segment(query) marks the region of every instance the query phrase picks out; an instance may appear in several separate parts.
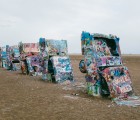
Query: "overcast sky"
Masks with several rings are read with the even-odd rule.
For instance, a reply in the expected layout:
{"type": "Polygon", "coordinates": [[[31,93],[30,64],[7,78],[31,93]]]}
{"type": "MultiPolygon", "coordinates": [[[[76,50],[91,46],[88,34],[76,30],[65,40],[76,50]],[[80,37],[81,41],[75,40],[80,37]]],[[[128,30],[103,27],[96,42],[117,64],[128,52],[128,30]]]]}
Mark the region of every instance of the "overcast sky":
{"type": "Polygon", "coordinates": [[[48,39],[64,39],[68,41],[69,53],[81,53],[80,35],[82,31],[87,31],[93,33],[113,34],[118,36],[120,39],[120,45],[122,53],[129,54],[140,54],[140,35],[139,31],[140,27],[140,0],[0,0],[0,46],[3,46],[7,44],[12,45],[16,45],[19,41],[26,42],[38,42],[40,37],[44,37],[48,39]]]}

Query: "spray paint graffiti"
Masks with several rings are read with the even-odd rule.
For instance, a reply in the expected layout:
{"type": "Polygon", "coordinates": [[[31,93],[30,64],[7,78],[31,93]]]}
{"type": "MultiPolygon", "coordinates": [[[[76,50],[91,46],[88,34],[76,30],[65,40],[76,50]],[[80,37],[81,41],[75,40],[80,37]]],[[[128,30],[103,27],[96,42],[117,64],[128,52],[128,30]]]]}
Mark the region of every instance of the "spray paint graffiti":
{"type": "Polygon", "coordinates": [[[42,71],[41,66],[41,58],[39,54],[39,47],[38,43],[24,43],[20,42],[19,45],[20,54],[21,62],[21,67],[22,73],[28,74],[36,76],[36,75],[40,75],[42,71]]]}
{"type": "Polygon", "coordinates": [[[42,79],[45,80],[49,80],[53,81],[57,83],[59,83],[63,82],[67,80],[73,81],[73,71],[71,65],[70,58],[68,56],[67,45],[67,41],[65,40],[47,40],[43,38],[41,38],[39,44],[40,42],[40,49],[43,62],[43,75],[42,79]]]}
{"type": "MultiPolygon", "coordinates": [[[[119,38],[115,36],[111,35],[106,35],[95,33],[96,34],[91,34],[87,32],[82,32],[81,38],[82,52],[83,56],[84,54],[84,62],[83,59],[79,65],[80,71],[84,73],[86,72],[85,78],[87,83],[87,90],[88,94],[95,96],[109,96],[114,99],[118,98],[117,99],[118,103],[120,102],[118,99],[127,98],[127,101],[131,96],[131,99],[135,97],[133,89],[130,75],[128,71],[127,67],[124,66],[122,61],[120,49],[119,44],[119,38]]],[[[132,102],[130,103],[135,104],[135,102],[130,101],[132,102]]],[[[123,103],[125,103],[124,100],[123,103]]],[[[140,104],[140,99],[139,102],[140,104]]]]}

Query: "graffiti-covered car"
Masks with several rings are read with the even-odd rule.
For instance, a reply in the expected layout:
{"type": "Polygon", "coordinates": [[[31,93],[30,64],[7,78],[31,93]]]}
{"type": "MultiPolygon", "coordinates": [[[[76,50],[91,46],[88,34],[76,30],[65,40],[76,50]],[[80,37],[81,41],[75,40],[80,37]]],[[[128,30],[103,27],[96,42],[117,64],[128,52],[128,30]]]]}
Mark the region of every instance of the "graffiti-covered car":
{"type": "Polygon", "coordinates": [[[3,51],[3,58],[5,62],[5,66],[3,62],[3,64],[7,70],[12,70],[16,71],[16,70],[20,69],[20,55],[19,51],[18,46],[12,46],[6,45],[6,51],[3,51]]]}
{"type": "Polygon", "coordinates": [[[93,34],[91,34],[87,32],[82,32],[81,37],[82,56],[83,54],[84,56],[83,60],[81,60],[79,64],[79,68],[82,73],[86,73],[85,76],[87,84],[87,90],[88,94],[95,96],[109,96],[113,98],[119,97],[121,96],[125,97],[133,94],[133,90],[131,80],[131,78],[127,67],[123,65],[122,56],[121,58],[121,53],[119,45],[119,38],[113,35],[106,35],[97,33],[93,34]]]}
{"type": "Polygon", "coordinates": [[[67,80],[72,81],[73,81],[73,72],[70,59],[68,55],[67,45],[67,41],[65,40],[49,40],[44,38],[40,38],[39,42],[40,46],[40,50],[43,62],[43,79],[46,80],[50,80],[57,83],[61,83],[67,80]]]}
{"type": "Polygon", "coordinates": [[[6,47],[1,47],[0,51],[0,55],[1,67],[6,69],[6,65],[7,67],[6,62],[7,55],[6,51],[6,47]]]}
{"type": "Polygon", "coordinates": [[[11,70],[19,70],[20,68],[20,54],[18,46],[11,46],[10,49],[10,54],[11,60],[10,58],[11,62],[11,70]]]}
{"type": "Polygon", "coordinates": [[[23,74],[37,75],[41,73],[41,69],[40,65],[41,63],[39,55],[39,48],[38,43],[24,43],[20,42],[19,45],[20,54],[21,62],[21,70],[23,74]]]}

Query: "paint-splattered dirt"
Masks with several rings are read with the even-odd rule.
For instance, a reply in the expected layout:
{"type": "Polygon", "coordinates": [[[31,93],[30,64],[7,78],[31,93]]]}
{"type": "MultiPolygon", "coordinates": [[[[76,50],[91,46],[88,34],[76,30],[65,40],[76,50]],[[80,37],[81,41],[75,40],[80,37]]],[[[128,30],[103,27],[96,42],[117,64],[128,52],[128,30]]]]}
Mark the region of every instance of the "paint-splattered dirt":
{"type": "MultiPolygon", "coordinates": [[[[72,64],[74,71],[75,83],[71,84],[67,83],[61,84],[56,84],[42,81],[40,77],[36,77],[23,75],[18,72],[8,71],[0,67],[0,120],[139,120],[140,116],[140,107],[136,107],[118,106],[110,100],[105,98],[96,98],[92,96],[87,96],[85,89],[85,83],[84,74],[80,73],[78,67],[79,62],[82,57],[77,55],[70,56],[72,60],[72,64]]],[[[136,94],[140,96],[140,56],[127,56],[123,57],[125,65],[128,67],[131,75],[134,89],[136,94]]]]}

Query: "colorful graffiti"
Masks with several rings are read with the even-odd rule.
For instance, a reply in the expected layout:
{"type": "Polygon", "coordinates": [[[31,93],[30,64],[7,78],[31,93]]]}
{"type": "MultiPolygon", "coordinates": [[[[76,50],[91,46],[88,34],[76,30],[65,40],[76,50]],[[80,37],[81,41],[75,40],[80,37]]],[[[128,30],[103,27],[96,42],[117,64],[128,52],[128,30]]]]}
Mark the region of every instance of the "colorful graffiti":
{"type": "Polygon", "coordinates": [[[0,56],[1,66],[2,68],[6,68],[7,65],[6,64],[7,53],[6,52],[6,47],[1,47],[0,52],[0,56]]]}
{"type": "Polygon", "coordinates": [[[56,40],[47,40],[47,44],[45,45],[47,45],[48,53],[49,55],[54,56],[58,55],[62,56],[67,55],[68,51],[67,50],[67,41],[65,40],[58,40],[60,41],[56,40]]]}
{"type": "Polygon", "coordinates": [[[49,40],[44,38],[40,38],[40,43],[39,41],[40,47],[40,55],[42,56],[43,64],[43,74],[42,79],[45,80],[49,80],[53,81],[57,83],[59,83],[63,82],[67,80],[73,81],[73,74],[70,59],[68,56],[67,45],[67,41],[65,40],[49,40]]]}
{"type": "Polygon", "coordinates": [[[21,67],[22,73],[29,74],[34,76],[39,75],[41,75],[42,71],[41,67],[42,63],[41,61],[42,61],[40,56],[39,53],[39,44],[37,43],[24,43],[20,42],[19,45],[20,54],[21,62],[21,67]]]}
{"type": "Polygon", "coordinates": [[[71,65],[70,58],[65,56],[64,57],[60,56],[55,56],[51,58],[52,63],[53,65],[54,73],[55,81],[58,83],[66,81],[66,80],[73,81],[73,74],[71,65]]]}
{"type": "Polygon", "coordinates": [[[127,67],[123,66],[118,66],[120,67],[113,67],[107,68],[102,71],[102,75],[106,81],[108,85],[111,97],[113,98],[122,96],[126,97],[133,93],[133,89],[131,84],[132,84],[129,72],[128,71],[127,67]]]}
{"type": "Polygon", "coordinates": [[[129,96],[133,94],[133,90],[131,82],[131,80],[127,67],[123,66],[119,44],[119,38],[115,36],[111,35],[96,34],[91,34],[87,32],[82,32],[81,39],[82,49],[82,53],[84,56],[85,65],[86,69],[86,76],[85,76],[87,84],[87,88],[88,94],[95,96],[105,95],[114,98],[122,96],[124,97],[129,96]]]}

